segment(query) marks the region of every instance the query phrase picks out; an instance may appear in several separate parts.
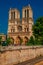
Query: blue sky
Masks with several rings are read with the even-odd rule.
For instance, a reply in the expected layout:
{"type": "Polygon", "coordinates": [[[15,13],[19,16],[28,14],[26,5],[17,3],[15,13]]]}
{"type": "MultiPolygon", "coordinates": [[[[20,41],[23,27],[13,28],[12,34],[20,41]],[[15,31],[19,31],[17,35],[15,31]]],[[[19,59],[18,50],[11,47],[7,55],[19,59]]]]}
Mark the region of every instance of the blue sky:
{"type": "Polygon", "coordinates": [[[22,12],[22,8],[29,5],[28,4],[30,4],[30,6],[31,6],[33,11],[33,15],[34,21],[39,17],[43,16],[43,0],[0,0],[0,33],[2,33],[6,34],[7,33],[8,23],[8,12],[10,8],[16,8],[21,12],[22,12]]]}

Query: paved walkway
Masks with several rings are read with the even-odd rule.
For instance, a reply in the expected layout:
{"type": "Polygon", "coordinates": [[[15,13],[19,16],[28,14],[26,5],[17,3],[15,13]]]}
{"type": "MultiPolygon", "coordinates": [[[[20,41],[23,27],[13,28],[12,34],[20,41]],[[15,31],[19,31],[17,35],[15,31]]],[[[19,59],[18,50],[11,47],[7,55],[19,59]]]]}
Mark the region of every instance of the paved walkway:
{"type": "MultiPolygon", "coordinates": [[[[43,57],[40,56],[40,57],[35,58],[28,61],[27,61],[20,63],[16,64],[17,65],[35,65],[35,64],[40,62],[43,61],[43,57]]],[[[43,64],[42,63],[42,65],[43,65],[43,64]]],[[[14,64],[14,65],[15,65],[15,64],[14,64]]]]}
{"type": "Polygon", "coordinates": [[[43,61],[39,62],[34,65],[43,65],[43,61]]]}

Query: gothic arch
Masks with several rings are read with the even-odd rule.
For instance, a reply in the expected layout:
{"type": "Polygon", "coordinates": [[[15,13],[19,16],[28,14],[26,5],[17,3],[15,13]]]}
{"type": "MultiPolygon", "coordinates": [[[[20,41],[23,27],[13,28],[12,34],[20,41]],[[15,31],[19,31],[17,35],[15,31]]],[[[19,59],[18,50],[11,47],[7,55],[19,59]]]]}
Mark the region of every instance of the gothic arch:
{"type": "Polygon", "coordinates": [[[19,36],[17,36],[16,39],[16,43],[17,45],[21,45],[22,41],[22,38],[19,36]]]}
{"type": "Polygon", "coordinates": [[[18,25],[18,30],[19,32],[22,31],[22,26],[20,25],[18,25]]]}
{"type": "Polygon", "coordinates": [[[24,41],[25,46],[28,41],[29,40],[27,36],[25,36],[23,41],[24,41]]]}
{"type": "Polygon", "coordinates": [[[12,46],[14,44],[14,40],[11,36],[10,38],[12,46]]]}

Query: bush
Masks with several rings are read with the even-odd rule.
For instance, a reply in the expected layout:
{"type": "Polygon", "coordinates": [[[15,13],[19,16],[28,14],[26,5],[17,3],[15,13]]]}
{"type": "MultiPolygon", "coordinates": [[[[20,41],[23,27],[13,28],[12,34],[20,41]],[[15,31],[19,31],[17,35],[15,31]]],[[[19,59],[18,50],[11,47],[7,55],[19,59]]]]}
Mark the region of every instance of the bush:
{"type": "Polygon", "coordinates": [[[29,46],[34,45],[43,45],[43,39],[40,40],[39,38],[37,39],[38,38],[34,38],[31,36],[29,41],[28,41],[26,45],[28,46],[29,44],[29,46]]]}
{"type": "Polygon", "coordinates": [[[29,41],[28,41],[26,45],[35,45],[35,42],[33,36],[31,36],[29,41]]]}
{"type": "Polygon", "coordinates": [[[3,41],[2,46],[8,46],[8,43],[4,42],[3,41]]]}
{"type": "Polygon", "coordinates": [[[36,22],[33,27],[33,34],[35,38],[35,44],[38,45],[43,45],[43,17],[41,17],[37,19],[36,22]]]}

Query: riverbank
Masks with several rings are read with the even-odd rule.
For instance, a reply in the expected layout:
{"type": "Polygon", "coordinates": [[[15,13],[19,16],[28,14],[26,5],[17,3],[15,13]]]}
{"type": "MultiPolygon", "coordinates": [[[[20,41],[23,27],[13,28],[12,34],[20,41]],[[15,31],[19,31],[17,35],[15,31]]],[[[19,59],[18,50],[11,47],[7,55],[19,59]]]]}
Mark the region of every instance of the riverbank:
{"type": "Polygon", "coordinates": [[[41,56],[43,56],[43,46],[7,46],[3,47],[0,47],[0,64],[3,65],[11,65],[12,63],[12,65],[24,62],[35,58],[41,56]]]}

